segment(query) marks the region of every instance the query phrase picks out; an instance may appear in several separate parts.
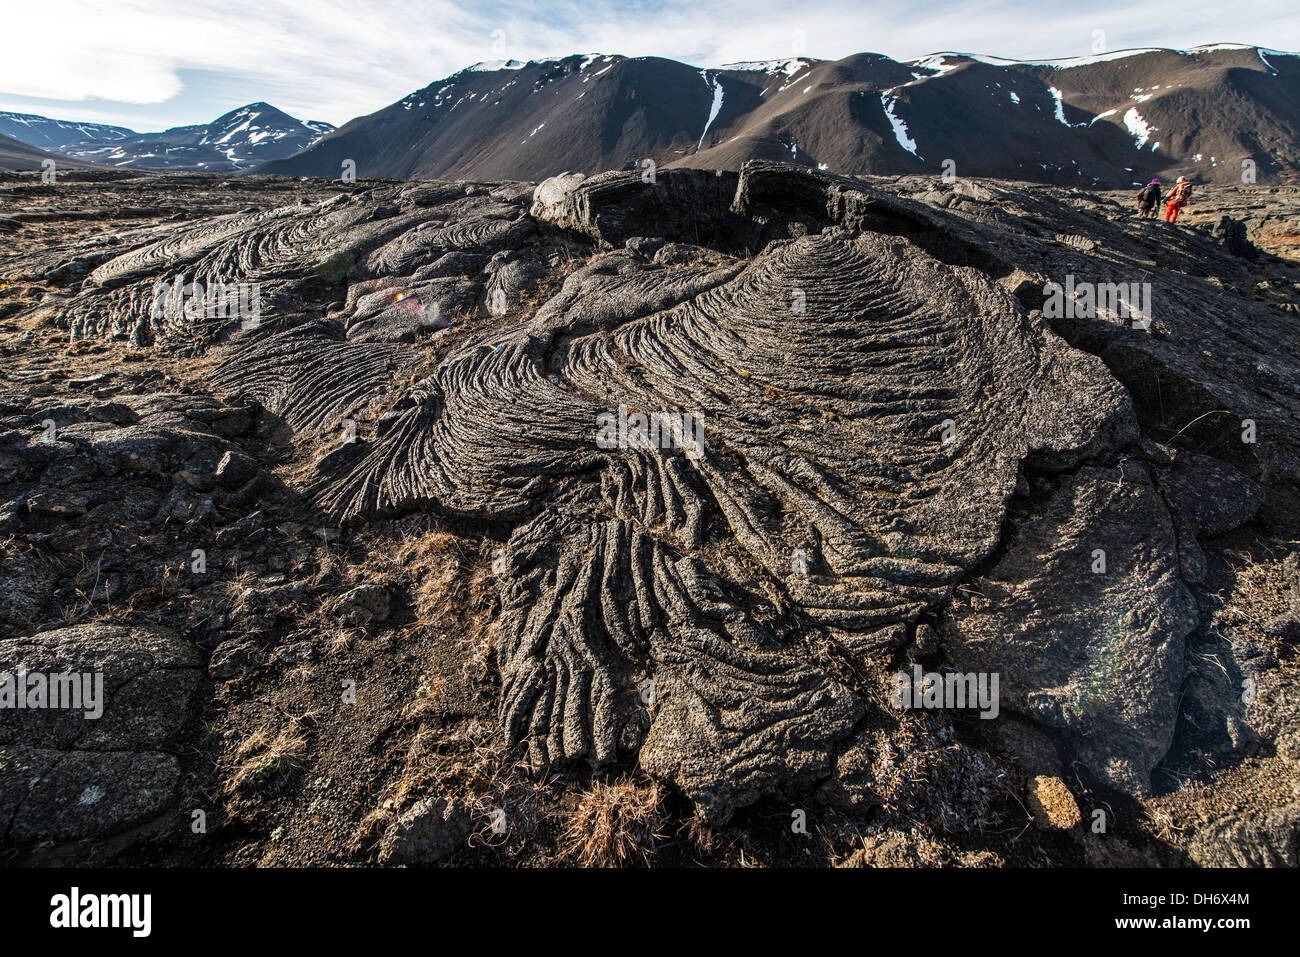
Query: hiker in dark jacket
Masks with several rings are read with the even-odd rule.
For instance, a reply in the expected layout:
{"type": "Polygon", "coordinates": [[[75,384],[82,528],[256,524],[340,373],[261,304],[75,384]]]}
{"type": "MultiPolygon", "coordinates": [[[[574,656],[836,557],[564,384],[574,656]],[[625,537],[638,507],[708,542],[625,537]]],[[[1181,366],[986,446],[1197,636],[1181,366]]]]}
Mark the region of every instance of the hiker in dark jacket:
{"type": "Polygon", "coordinates": [[[1154,218],[1161,199],[1161,192],[1158,179],[1154,179],[1138,193],[1138,203],[1139,215],[1143,218],[1154,218]]]}

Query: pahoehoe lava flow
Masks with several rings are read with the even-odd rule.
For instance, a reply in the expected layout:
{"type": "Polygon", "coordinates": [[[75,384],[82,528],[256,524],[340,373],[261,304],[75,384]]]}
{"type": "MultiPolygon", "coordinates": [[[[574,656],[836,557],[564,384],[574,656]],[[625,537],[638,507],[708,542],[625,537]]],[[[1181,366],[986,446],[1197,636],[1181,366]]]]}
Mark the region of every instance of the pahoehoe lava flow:
{"type": "Polygon", "coordinates": [[[1259,420],[1269,440],[1216,458],[1225,482],[1244,489],[1271,475],[1294,480],[1297,361],[1272,310],[1251,305],[1254,324],[1231,332],[1240,365],[1203,355],[1195,340],[1223,323],[1222,303],[1194,296],[1187,276],[1158,276],[1168,309],[1148,332],[1110,321],[1049,319],[1024,296],[1063,271],[1103,282],[1114,265],[1103,251],[1061,237],[1085,212],[1057,202],[1007,188],[1004,205],[1023,204],[1018,220],[995,206],[971,215],[855,180],[757,161],[737,173],[666,169],[650,184],[633,172],[558,178],[540,184],[367,184],[323,201],[181,223],[130,252],[97,262],[53,319],[73,340],[111,338],[215,361],[209,381],[224,401],[254,403],[306,444],[360,418],[358,439],[318,459],[300,487],[330,520],[345,526],[427,510],[499,532],[499,726],[539,771],[565,761],[605,768],[628,757],[681,790],[715,823],[768,796],[800,794],[837,774],[837,757],[885,700],[872,689],[923,624],[971,671],[1001,671],[1007,707],[1052,730],[1099,782],[1141,795],[1172,745],[1195,613],[1185,582],[1195,581],[1195,534],[1178,499],[1178,462],[1164,450],[1144,392],[1156,373],[1168,383],[1160,401],[1259,420]],[[1022,611],[1056,656],[1049,665],[998,633],[999,615],[952,604],[959,586],[983,579],[1012,594],[1029,576],[1019,564],[1041,530],[1037,557],[1050,583],[1022,611]],[[182,281],[260,284],[261,322],[153,309],[161,285],[182,281]],[[691,417],[701,442],[597,441],[602,417],[691,417]],[[1116,572],[1102,591],[1071,584],[1072,567],[1087,570],[1094,548],[1111,548],[1116,572]],[[436,348],[444,324],[500,311],[502,320],[436,348]],[[1013,500],[1035,488],[1034,511],[1014,539],[1006,533],[1013,500]],[[1116,606],[1141,593],[1144,621],[1126,620],[1116,606]],[[300,307],[310,297],[331,302],[318,314],[300,307]]]}

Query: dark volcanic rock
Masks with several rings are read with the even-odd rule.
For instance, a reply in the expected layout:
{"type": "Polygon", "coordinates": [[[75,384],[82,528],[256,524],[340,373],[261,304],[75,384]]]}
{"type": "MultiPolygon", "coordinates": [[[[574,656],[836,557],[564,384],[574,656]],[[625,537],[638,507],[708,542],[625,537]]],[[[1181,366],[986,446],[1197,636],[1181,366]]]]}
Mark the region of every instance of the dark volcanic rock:
{"type": "Polygon", "coordinates": [[[378,861],[384,864],[426,864],[435,863],[448,857],[464,845],[471,832],[470,815],[466,809],[450,801],[426,798],[414,805],[385,831],[379,850],[378,861]]]}
{"type": "MultiPolygon", "coordinates": [[[[867,729],[882,721],[878,681],[904,656],[1000,677],[1002,707],[1046,730],[1067,759],[1107,787],[1141,795],[1172,745],[1198,612],[1189,587],[1208,574],[1200,542],[1261,516],[1268,493],[1300,478],[1300,369],[1286,290],[1257,294],[1250,268],[1210,233],[1141,222],[1104,196],[993,183],[857,180],[760,161],[737,172],[683,169],[557,177],[530,189],[515,183],[364,184],[316,201],[176,222],[145,231],[37,315],[83,348],[152,349],[193,365],[195,380],[224,398],[171,390],[69,399],[40,371],[0,444],[15,489],[0,511],[6,530],[88,518],[110,501],[93,476],[161,485],[130,502],[162,525],[203,528],[224,521],[215,544],[246,549],[271,537],[273,523],[247,506],[270,486],[273,460],[302,507],[294,525],[336,544],[377,520],[430,512],[491,544],[496,608],[491,650],[500,732],[540,771],[580,761],[601,770],[627,760],[678,787],[715,823],[758,801],[820,791],[856,808],[882,786],[916,804],[924,796],[888,779],[867,729]],[[186,283],[258,285],[260,316],[155,310],[157,289],[186,283]],[[1046,286],[1150,284],[1146,323],[1103,310],[1048,308],[1046,286]]],[[[208,673],[229,682],[274,663],[306,675],[323,656],[299,627],[302,596],[249,588],[222,614],[208,673]]],[[[314,604],[329,625],[375,632],[404,626],[410,595],[352,578],[314,604]]],[[[48,600],[23,566],[13,627],[37,620],[48,600]]],[[[418,848],[388,856],[422,859],[424,824],[413,817],[390,838],[418,848]]],[[[26,256],[15,268],[37,275],[83,252],[26,256]]],[[[966,783],[992,765],[970,755],[966,783]]],[[[284,552],[259,557],[283,570],[284,552]]]]}
{"type": "Polygon", "coordinates": [[[190,713],[190,702],[199,683],[202,665],[194,649],[168,630],[149,625],[87,624],[41,633],[31,638],[0,640],[0,674],[14,680],[25,674],[65,676],[78,686],[76,697],[60,699],[65,706],[33,708],[0,710],[0,819],[5,825],[7,841],[20,845],[39,840],[59,841],[108,836],[162,814],[174,798],[180,771],[176,756],[166,752],[190,713]]]}
{"type": "Polygon", "coordinates": [[[175,756],[158,752],[40,752],[26,748],[1,749],[0,756],[4,766],[0,776],[0,792],[0,807],[15,805],[7,837],[17,845],[38,841],[63,841],[106,837],[163,813],[174,797],[180,769],[175,756]]]}
{"type": "Polygon", "coordinates": [[[1157,471],[1157,480],[1162,492],[1179,520],[1187,523],[1194,535],[1217,535],[1242,525],[1254,517],[1264,499],[1264,489],[1227,462],[1204,455],[1179,455],[1171,467],[1157,471]]]}
{"type": "Polygon", "coordinates": [[[968,599],[951,605],[944,646],[959,670],[998,672],[1003,703],[1066,735],[1091,773],[1120,790],[1142,793],[1151,789],[1150,773],[1167,752],[1173,735],[1185,665],[1184,639],[1197,623],[1195,603],[1178,576],[1178,556],[1172,521],[1143,466],[1128,461],[1121,470],[1086,468],[1064,479],[1058,491],[1027,515],[1015,516],[1016,530],[1005,554],[987,574],[970,582],[968,599]]]}
{"type": "MultiPolygon", "coordinates": [[[[864,649],[945,599],[956,581],[993,549],[1020,464],[1030,455],[1067,464],[1137,437],[1128,398],[1098,360],[1077,352],[1023,314],[1004,290],[973,269],[952,269],[903,237],[829,227],[820,234],[772,245],[745,268],[667,267],[615,256],[574,274],[531,321],[496,337],[490,349],[473,340],[444,358],[371,443],[321,476],[317,491],[325,505],[346,520],[434,503],[446,511],[517,522],[501,572],[503,721],[510,735],[528,742],[537,767],[555,759],[607,761],[640,746],[642,765],[677,782],[716,818],[775,789],[799,789],[830,773],[833,743],[847,734],[865,707],[859,697],[810,661],[800,639],[775,633],[749,610],[726,569],[706,557],[705,503],[715,503],[727,528],[719,544],[757,566],[821,627],[864,649]],[[703,425],[701,445],[599,447],[596,417],[622,408],[686,412],[703,425]],[[792,550],[820,540],[823,573],[791,574],[792,550]],[[648,713],[635,690],[648,677],[658,690],[648,713]]],[[[775,197],[739,182],[738,198],[701,203],[696,183],[725,184],[727,179],[682,171],[648,187],[632,174],[586,182],[559,221],[617,243],[636,220],[619,197],[646,191],[657,231],[693,213],[722,231],[731,220],[753,235],[741,207],[775,197]]],[[[810,204],[828,187],[840,192],[820,213],[856,222],[890,216],[930,229],[927,214],[847,181],[798,181],[810,204]]],[[[242,358],[227,366],[231,385],[257,390],[242,358]]],[[[332,402],[320,393],[294,391],[294,402],[332,402]]]]}
{"type": "Polygon", "coordinates": [[[1226,215],[1221,215],[1214,228],[1214,234],[1223,244],[1230,253],[1241,258],[1254,261],[1258,256],[1258,251],[1248,238],[1248,233],[1245,223],[1226,215]]]}
{"type": "Polygon", "coordinates": [[[1189,855],[1199,866],[1210,868],[1241,867],[1281,867],[1294,868],[1300,865],[1300,853],[1297,849],[1297,834],[1300,830],[1300,802],[1292,802],[1269,812],[1262,819],[1244,820],[1234,816],[1225,816],[1199,827],[1189,840],[1189,855]]]}

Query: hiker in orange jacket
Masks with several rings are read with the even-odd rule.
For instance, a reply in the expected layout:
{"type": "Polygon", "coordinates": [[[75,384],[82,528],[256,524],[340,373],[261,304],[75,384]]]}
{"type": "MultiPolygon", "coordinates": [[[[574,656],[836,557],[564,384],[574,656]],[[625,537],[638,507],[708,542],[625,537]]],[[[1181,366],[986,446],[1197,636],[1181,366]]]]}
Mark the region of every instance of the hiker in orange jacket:
{"type": "Polygon", "coordinates": [[[1192,193],[1192,184],[1183,177],[1179,177],[1177,182],[1167,195],[1164,220],[1171,223],[1176,222],[1179,212],[1189,201],[1192,193]]]}

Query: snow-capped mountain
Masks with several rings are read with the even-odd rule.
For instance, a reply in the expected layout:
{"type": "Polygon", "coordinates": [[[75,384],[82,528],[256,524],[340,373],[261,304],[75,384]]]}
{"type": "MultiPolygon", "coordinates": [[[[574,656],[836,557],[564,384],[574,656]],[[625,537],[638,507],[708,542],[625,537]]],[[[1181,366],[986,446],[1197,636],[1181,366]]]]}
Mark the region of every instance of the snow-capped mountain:
{"type": "Polygon", "coordinates": [[[122,127],[91,123],[74,122],[53,119],[37,115],[0,111],[0,135],[10,137],[28,145],[45,150],[59,150],[67,144],[81,142],[114,142],[136,135],[132,130],[122,127]]]}
{"type": "Polygon", "coordinates": [[[1121,187],[1159,177],[1190,175],[1209,182],[1240,183],[1248,170],[1259,183],[1300,181],[1300,55],[1239,44],[1218,44],[1185,50],[1143,49],[1036,63],[949,52],[903,62],[867,52],[831,62],[800,58],[745,62],[704,69],[667,59],[584,54],[546,61],[479,63],[341,127],[298,155],[266,164],[263,171],[337,177],[348,159],[361,177],[441,177],[539,179],[567,170],[590,173],[642,163],[735,169],[750,158],[785,160],[842,173],[944,173],[1051,182],[1064,185],[1121,187]]]}
{"type": "Polygon", "coordinates": [[[265,162],[289,156],[308,147],[333,128],[330,124],[314,121],[300,121],[263,102],[256,102],[229,112],[210,123],[172,128],[158,133],[135,134],[110,143],[94,141],[67,144],[59,150],[67,155],[107,166],[157,170],[176,169],[222,172],[246,170],[265,162]]]}

